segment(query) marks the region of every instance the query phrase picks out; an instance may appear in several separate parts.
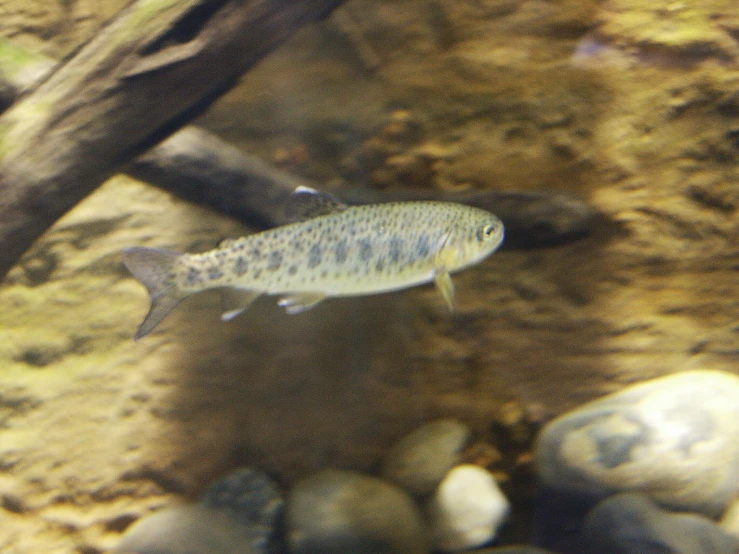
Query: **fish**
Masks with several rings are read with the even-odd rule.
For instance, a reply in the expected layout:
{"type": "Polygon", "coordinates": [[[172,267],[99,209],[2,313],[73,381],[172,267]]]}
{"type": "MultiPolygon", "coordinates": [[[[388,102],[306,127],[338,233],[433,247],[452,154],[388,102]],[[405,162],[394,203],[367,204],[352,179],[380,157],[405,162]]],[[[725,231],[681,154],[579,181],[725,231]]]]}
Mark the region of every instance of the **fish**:
{"type": "Polygon", "coordinates": [[[450,274],[480,262],[494,252],[504,240],[504,225],[497,216],[479,208],[449,202],[429,201],[397,202],[349,206],[333,195],[299,185],[284,207],[294,222],[249,236],[222,241],[214,250],[193,254],[140,246],[123,249],[123,262],[135,278],[147,288],[151,303],[149,311],[135,335],[136,340],[146,336],[187,296],[213,288],[223,288],[223,321],[234,319],[261,295],[279,295],[278,304],[290,314],[304,313],[329,297],[359,296],[395,291],[434,282],[449,310],[453,312],[455,291],[450,274]]]}

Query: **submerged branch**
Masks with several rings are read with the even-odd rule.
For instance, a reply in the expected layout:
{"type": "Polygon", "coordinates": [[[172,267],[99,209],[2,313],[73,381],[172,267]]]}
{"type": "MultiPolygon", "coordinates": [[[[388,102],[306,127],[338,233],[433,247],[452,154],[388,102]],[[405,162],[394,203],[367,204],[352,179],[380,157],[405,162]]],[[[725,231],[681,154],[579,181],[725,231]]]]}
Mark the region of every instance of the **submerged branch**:
{"type": "MultiPolygon", "coordinates": [[[[249,156],[218,138],[200,129],[189,127],[179,132],[135,160],[126,169],[128,174],[171,192],[184,199],[206,205],[249,225],[264,228],[288,223],[284,208],[287,198],[298,185],[321,188],[310,182],[275,168],[259,159],[249,156]]],[[[563,194],[546,192],[488,191],[458,193],[421,189],[381,191],[364,188],[342,188],[334,192],[351,204],[374,203],[402,200],[443,200],[473,205],[495,213],[506,225],[506,245],[517,247],[533,247],[557,244],[580,237],[589,232],[595,219],[595,211],[583,202],[563,194]]]]}
{"type": "Polygon", "coordinates": [[[0,116],[0,243],[0,279],[38,237],[62,215],[135,156],[153,146],[195,117],[236,82],[237,78],[306,23],[324,17],[343,0],[217,0],[139,0],[129,6],[70,59],[58,67],[0,116]]]}

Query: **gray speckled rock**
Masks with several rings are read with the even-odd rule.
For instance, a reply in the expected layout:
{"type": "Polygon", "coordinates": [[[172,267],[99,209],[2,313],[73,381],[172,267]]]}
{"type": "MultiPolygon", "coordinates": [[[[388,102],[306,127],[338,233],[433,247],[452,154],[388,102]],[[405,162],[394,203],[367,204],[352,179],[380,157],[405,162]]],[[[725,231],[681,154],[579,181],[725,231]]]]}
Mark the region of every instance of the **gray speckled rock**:
{"type": "Polygon", "coordinates": [[[417,508],[411,498],[403,491],[394,485],[377,478],[348,471],[327,469],[298,482],[290,492],[287,503],[287,525],[288,541],[292,554],[424,554],[428,552],[425,529],[417,508]]]}
{"type": "Polygon", "coordinates": [[[739,550],[739,540],[726,533],[711,520],[703,516],[683,513],[679,514],[671,513],[661,509],[644,494],[624,493],[609,498],[601,502],[588,514],[582,531],[584,554],[736,554],[739,550]]]}
{"type": "Polygon", "coordinates": [[[470,438],[470,431],[465,425],[455,419],[440,419],[423,425],[402,438],[389,449],[383,462],[382,475],[396,483],[412,494],[418,496],[425,496],[432,493],[450,469],[459,462],[459,453],[466,445],[470,438]]]}
{"type": "Polygon", "coordinates": [[[284,502],[277,486],[265,473],[249,468],[241,468],[216,481],[208,487],[202,496],[200,504],[215,509],[226,510],[233,519],[249,530],[252,544],[258,551],[272,551],[273,534],[284,508],[284,502]]]}
{"type": "Polygon", "coordinates": [[[622,491],[644,491],[663,504],[716,516],[720,514],[739,488],[739,377],[725,372],[704,370],[684,372],[645,382],[587,404],[554,420],[543,429],[537,441],[535,457],[539,474],[544,484],[555,489],[598,497],[622,491]]]}
{"type": "Polygon", "coordinates": [[[216,481],[207,488],[199,503],[177,506],[162,510],[138,521],[128,529],[115,549],[116,552],[134,552],[138,554],[267,554],[277,550],[274,535],[284,504],[277,487],[271,479],[261,472],[248,468],[242,468],[216,481]]]}
{"type": "Polygon", "coordinates": [[[509,512],[509,503],[499,488],[492,474],[483,468],[475,465],[465,464],[453,468],[442,481],[428,505],[428,510],[435,550],[450,552],[470,549],[487,543],[493,539],[509,512]]]}

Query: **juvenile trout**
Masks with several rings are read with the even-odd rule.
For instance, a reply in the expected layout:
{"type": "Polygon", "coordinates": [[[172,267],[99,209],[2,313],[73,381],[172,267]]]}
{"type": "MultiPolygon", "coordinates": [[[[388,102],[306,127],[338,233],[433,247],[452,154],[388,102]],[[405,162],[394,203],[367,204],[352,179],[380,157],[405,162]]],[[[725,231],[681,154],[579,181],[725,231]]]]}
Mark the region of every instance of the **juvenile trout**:
{"type": "Polygon", "coordinates": [[[433,281],[451,311],[454,304],[454,289],[450,274],[480,261],[496,250],[503,240],[503,224],[496,216],[478,208],[452,203],[428,201],[346,206],[333,196],[300,186],[291,197],[288,211],[304,220],[245,237],[223,241],[216,249],[200,254],[188,254],[152,248],[134,247],[124,250],[123,260],[128,269],[147,289],[151,297],[151,308],[136,334],[137,339],[146,335],[181,301],[189,295],[212,288],[224,288],[224,305],[223,320],[230,320],[244,310],[261,294],[281,296],[277,303],[292,315],[312,308],[327,297],[365,295],[398,290],[433,281]]]}

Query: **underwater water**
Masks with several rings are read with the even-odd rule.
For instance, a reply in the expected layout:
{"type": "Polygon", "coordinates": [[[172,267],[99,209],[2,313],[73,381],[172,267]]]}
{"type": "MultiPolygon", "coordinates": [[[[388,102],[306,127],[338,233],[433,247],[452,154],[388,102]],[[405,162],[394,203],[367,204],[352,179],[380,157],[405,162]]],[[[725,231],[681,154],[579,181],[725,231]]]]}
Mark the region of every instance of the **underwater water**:
{"type": "MultiPolygon", "coordinates": [[[[0,553],[132,553],[538,552],[737,552],[737,524],[739,314],[739,19],[734,2],[479,0],[351,0],[317,23],[306,25],[249,71],[186,129],[117,172],[40,236],[0,284],[0,553]],[[147,292],[122,265],[123,249],[142,246],[195,254],[287,222],[283,209],[296,185],[312,186],[351,203],[428,199],[470,203],[496,214],[507,228],[502,248],[451,276],[456,292],[452,313],[432,281],[387,293],[327,298],[308,310],[291,316],[267,295],[227,322],[219,289],[190,295],[146,337],[133,339],[150,306],[147,292]]],[[[0,29],[13,43],[48,60],[72,57],[126,2],[0,0],[0,29]]],[[[408,241],[436,223],[409,219],[399,238],[408,241]]],[[[0,84],[14,84],[9,54],[0,48],[0,84]]]]}

